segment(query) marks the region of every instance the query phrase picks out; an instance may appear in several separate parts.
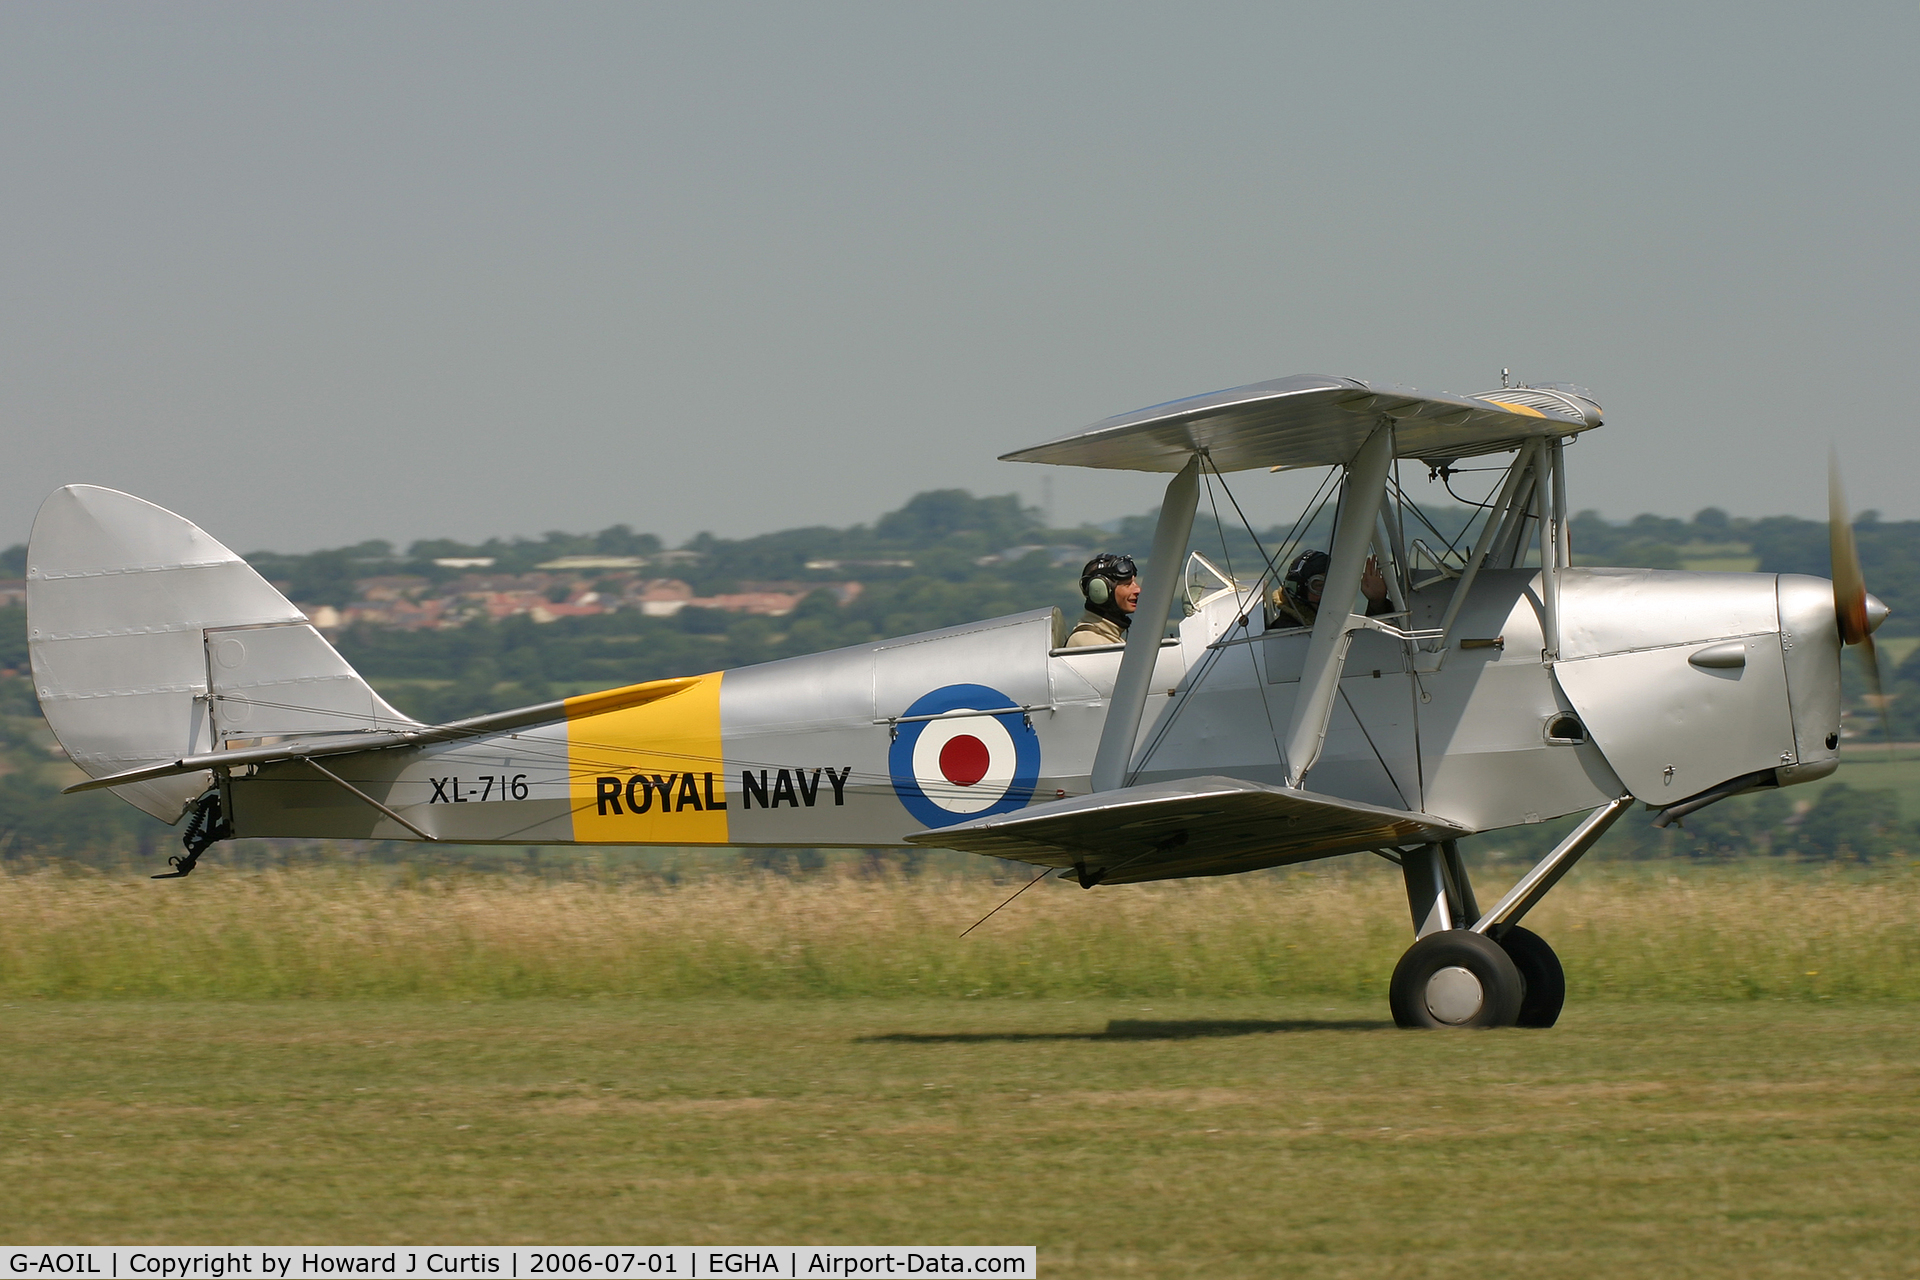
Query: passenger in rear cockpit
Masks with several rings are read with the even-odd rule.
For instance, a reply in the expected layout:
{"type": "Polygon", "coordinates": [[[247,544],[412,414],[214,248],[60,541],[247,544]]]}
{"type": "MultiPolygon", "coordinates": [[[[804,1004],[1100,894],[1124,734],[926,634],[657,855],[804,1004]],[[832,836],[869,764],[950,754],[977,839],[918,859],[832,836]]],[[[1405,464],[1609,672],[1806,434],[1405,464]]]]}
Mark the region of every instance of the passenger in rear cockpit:
{"type": "MultiPolygon", "coordinates": [[[[1272,593],[1267,610],[1267,630],[1275,630],[1314,626],[1330,566],[1330,556],[1318,550],[1301,553],[1289,566],[1280,586],[1272,593]]],[[[1368,602],[1365,616],[1375,617],[1392,611],[1386,581],[1376,557],[1369,556],[1363,572],[1360,590],[1368,602]]]]}

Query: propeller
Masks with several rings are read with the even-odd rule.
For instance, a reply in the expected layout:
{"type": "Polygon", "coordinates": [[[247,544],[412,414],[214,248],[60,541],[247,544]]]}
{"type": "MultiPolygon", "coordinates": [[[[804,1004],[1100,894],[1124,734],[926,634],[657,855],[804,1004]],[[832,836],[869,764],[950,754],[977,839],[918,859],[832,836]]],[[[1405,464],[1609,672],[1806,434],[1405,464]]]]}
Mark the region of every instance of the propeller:
{"type": "Polygon", "coordinates": [[[1839,632],[1844,645],[1860,646],[1860,655],[1876,705],[1880,711],[1883,730],[1891,749],[1892,731],[1872,634],[1890,612],[1884,604],[1867,592],[1840,476],[1837,451],[1829,451],[1829,523],[1831,572],[1839,632]]]}

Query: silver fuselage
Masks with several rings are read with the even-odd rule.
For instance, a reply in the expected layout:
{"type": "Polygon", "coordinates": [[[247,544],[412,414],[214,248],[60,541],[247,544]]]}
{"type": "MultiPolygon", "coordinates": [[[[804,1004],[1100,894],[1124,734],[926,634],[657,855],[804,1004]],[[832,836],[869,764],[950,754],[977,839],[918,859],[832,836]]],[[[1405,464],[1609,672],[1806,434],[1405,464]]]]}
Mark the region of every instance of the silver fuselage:
{"type": "MultiPolygon", "coordinates": [[[[369,753],[338,761],[344,779],[437,839],[467,842],[878,847],[989,812],[1085,794],[1122,650],[1062,648],[1058,611],[1041,611],[719,673],[700,689],[628,715],[600,716],[445,746],[369,753]]],[[[1435,653],[1374,630],[1353,633],[1324,749],[1304,782],[1319,794],[1433,815],[1478,832],[1592,809],[1626,792],[1659,807],[1749,774],[1787,784],[1827,775],[1838,765],[1839,650],[1830,583],[1806,576],[1613,569],[1560,570],[1560,658],[1544,657],[1537,569],[1481,572],[1444,649],[1435,653]]],[[[1285,773],[1280,742],[1294,703],[1310,633],[1261,630],[1260,613],[1224,590],[1201,602],[1162,646],[1129,770],[1132,783],[1221,774],[1279,785],[1285,773]]],[[[231,780],[237,835],[410,839],[414,833],[291,761],[231,780]]],[[[1456,585],[1446,581],[1413,594],[1404,630],[1434,627],[1456,585]]]]}

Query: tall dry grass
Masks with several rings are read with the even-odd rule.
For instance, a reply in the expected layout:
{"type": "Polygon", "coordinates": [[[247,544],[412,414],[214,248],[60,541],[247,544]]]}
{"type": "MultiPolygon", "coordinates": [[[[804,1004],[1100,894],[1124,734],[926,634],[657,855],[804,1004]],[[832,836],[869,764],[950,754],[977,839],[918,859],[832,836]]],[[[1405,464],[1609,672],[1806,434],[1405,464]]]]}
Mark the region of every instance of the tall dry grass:
{"type": "MultiPolygon", "coordinates": [[[[11,998],[256,998],[602,996],[1232,996],[1287,993],[1378,997],[1410,935],[1398,876],[1386,866],[1328,873],[1250,877],[1085,891],[1049,883],[1027,893],[964,940],[957,935],[1010,891],[982,880],[717,877],[676,884],[462,875],[398,885],[350,868],[204,873],[181,885],[45,870],[0,877],[0,996],[11,998]]],[[[1586,867],[1527,920],[1562,953],[1574,994],[1677,999],[1920,997],[1920,878],[1903,867],[1875,873],[1586,867]]]]}

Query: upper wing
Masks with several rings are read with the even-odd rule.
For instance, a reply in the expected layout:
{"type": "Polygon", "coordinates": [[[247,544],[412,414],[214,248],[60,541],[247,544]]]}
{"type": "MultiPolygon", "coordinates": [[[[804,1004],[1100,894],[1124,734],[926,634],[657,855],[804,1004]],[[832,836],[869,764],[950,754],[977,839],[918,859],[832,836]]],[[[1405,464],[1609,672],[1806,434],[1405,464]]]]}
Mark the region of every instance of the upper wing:
{"type": "Polygon", "coordinates": [[[1231,873],[1400,844],[1446,840],[1470,834],[1468,829],[1429,815],[1388,809],[1303,791],[1211,775],[1124,788],[1049,803],[905,837],[911,843],[1014,859],[1042,866],[1085,866],[1089,880],[1112,883],[1231,873]]]}
{"type": "Polygon", "coordinates": [[[1055,440],[1001,456],[1002,460],[1149,471],[1178,472],[1196,451],[1207,451],[1211,465],[1222,471],[1261,466],[1291,468],[1335,465],[1350,461],[1382,415],[1396,420],[1395,455],[1438,462],[1498,451],[1535,436],[1567,436],[1601,424],[1599,407],[1577,394],[1532,388],[1500,390],[1477,397],[1430,393],[1388,384],[1318,375],[1298,375],[1178,400],[1110,418],[1055,440]]]}

